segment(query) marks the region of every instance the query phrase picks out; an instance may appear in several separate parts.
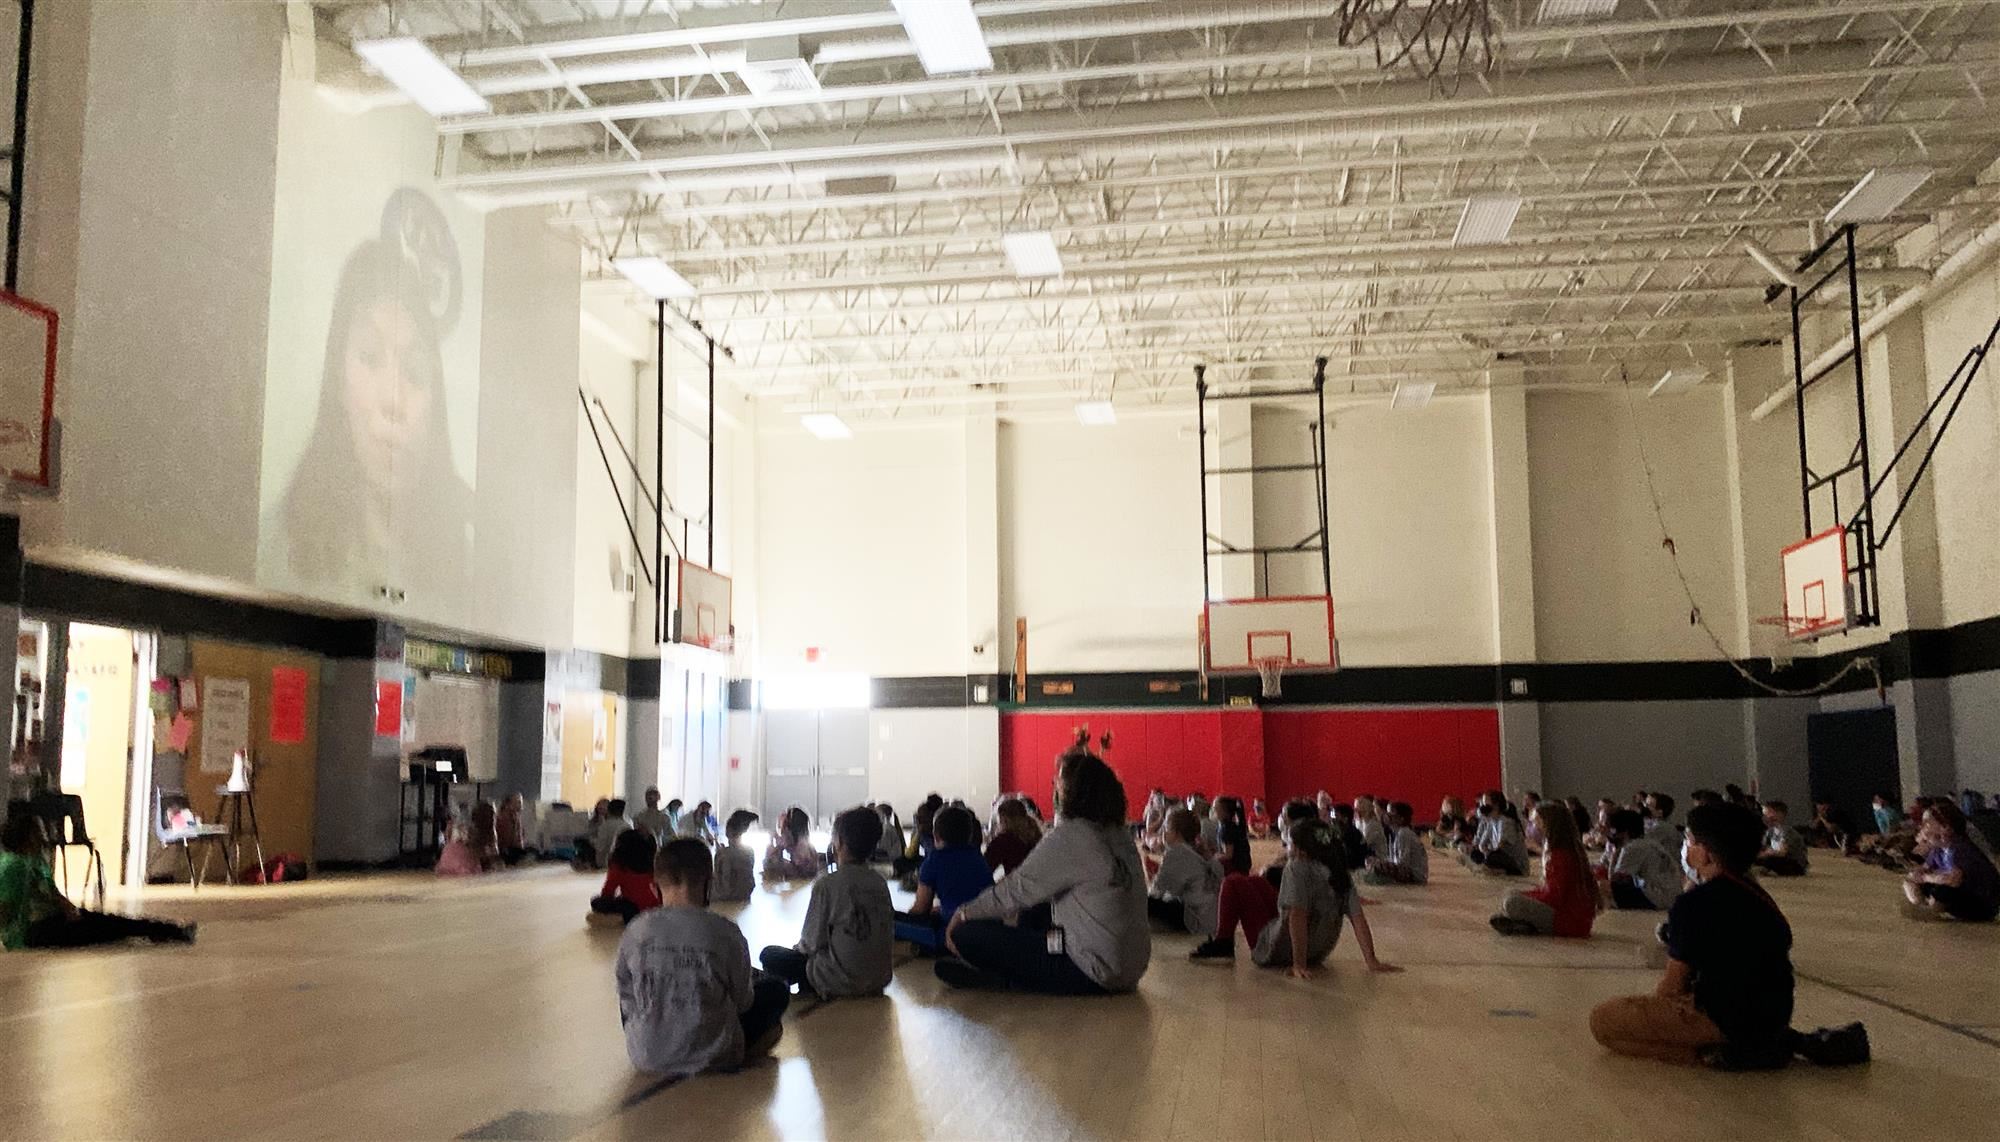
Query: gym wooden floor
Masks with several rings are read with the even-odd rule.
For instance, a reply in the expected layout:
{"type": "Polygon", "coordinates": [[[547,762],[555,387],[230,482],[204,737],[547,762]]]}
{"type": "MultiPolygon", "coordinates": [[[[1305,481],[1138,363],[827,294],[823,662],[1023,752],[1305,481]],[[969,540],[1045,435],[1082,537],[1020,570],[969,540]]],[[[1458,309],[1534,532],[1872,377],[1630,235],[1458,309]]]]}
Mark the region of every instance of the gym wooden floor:
{"type": "MultiPolygon", "coordinates": [[[[1190,938],[1157,937],[1153,967],[1136,996],[1083,1001],[947,992],[922,960],[903,963],[886,999],[793,1007],[777,1059],[742,1073],[663,1084],[632,1072],[624,1055],[609,972],[616,934],[591,932],[580,921],[596,881],[553,866],[452,883],[417,874],[324,879],[275,888],[151,888],[130,903],[203,923],[195,948],[0,954],[0,1136],[12,1138],[616,1138],[621,1137],[1048,1138],[1521,1139],[1566,1136],[1670,1138],[1995,1138],[2000,1120],[2000,926],[1916,925],[1898,917],[1895,876],[1824,856],[1808,879],[1773,884],[1797,931],[1798,1026],[1867,1022],[1877,1062],[1861,1070],[1725,1075],[1611,1058],[1587,1038],[1586,1012],[1600,998],[1652,987],[1659,972],[1643,964],[1656,917],[1609,914],[1589,942],[1502,939],[1484,923],[1501,885],[1438,859],[1429,889],[1371,888],[1379,948],[1407,974],[1369,976],[1346,936],[1327,975],[1305,984],[1252,968],[1189,964],[1190,938]]],[[[761,891],[739,917],[753,948],[794,939],[806,891],[761,891]]]]}

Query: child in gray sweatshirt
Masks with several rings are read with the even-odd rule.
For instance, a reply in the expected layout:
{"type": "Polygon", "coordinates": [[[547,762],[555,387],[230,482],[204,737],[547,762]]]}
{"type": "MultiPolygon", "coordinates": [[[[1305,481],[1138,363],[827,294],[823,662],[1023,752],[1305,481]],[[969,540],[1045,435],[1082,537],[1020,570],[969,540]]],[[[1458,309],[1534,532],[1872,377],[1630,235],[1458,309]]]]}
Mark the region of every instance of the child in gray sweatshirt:
{"type": "Polygon", "coordinates": [[[799,943],[793,948],[767,947],[760,956],[765,969],[793,984],[808,987],[823,998],[879,995],[891,981],[894,935],[894,909],[885,879],[865,864],[882,837],[882,820],[872,809],[854,808],[837,815],[833,827],[837,868],[814,883],[799,943]]]}

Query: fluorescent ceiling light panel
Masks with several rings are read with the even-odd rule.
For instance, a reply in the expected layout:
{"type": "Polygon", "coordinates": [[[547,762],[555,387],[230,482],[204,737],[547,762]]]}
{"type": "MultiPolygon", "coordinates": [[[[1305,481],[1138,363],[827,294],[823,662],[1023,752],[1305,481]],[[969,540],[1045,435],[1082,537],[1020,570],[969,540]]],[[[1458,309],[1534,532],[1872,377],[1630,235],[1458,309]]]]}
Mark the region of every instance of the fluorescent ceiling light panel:
{"type": "Polygon", "coordinates": [[[1106,426],[1115,424],[1117,419],[1115,408],[1112,401],[1108,399],[1081,401],[1075,407],[1076,417],[1080,423],[1090,426],[1106,426]]]}
{"type": "Polygon", "coordinates": [[[1425,407],[1431,400],[1437,387],[1435,382],[1402,382],[1397,385],[1392,396],[1391,407],[1395,409],[1419,409],[1425,407]]]}
{"type": "Polygon", "coordinates": [[[1826,216],[1827,224],[1843,225],[1849,223],[1877,222],[1887,217],[1932,176],[1933,171],[1927,168],[1907,168],[1885,169],[1878,168],[1863,176],[1826,216]]]}
{"type": "Polygon", "coordinates": [[[1677,367],[1668,369],[1649,391],[1649,397],[1677,394],[1689,391],[1707,379],[1710,373],[1707,368],[1695,365],[1677,367]]]}
{"type": "Polygon", "coordinates": [[[851,428],[836,414],[823,412],[802,414],[800,422],[805,429],[821,440],[849,439],[853,434],[851,428]]]}
{"type": "Polygon", "coordinates": [[[1063,263],[1053,235],[1046,231],[1029,231],[1004,234],[1002,238],[1003,246],[1016,275],[1022,278],[1060,277],[1063,272],[1063,263]]]}
{"type": "Polygon", "coordinates": [[[969,0],[892,0],[924,70],[930,75],[992,70],[993,60],[969,0]]]}
{"type": "Polygon", "coordinates": [[[412,36],[386,39],[357,41],[353,46],[358,55],[432,116],[459,115],[488,112],[489,102],[422,41],[412,36]]]}
{"type": "Polygon", "coordinates": [[[625,277],[656,300],[693,298],[696,294],[694,286],[664,261],[656,256],[614,258],[612,265],[625,277]]]}
{"type": "Polygon", "coordinates": [[[1602,17],[1610,15],[1617,9],[1619,0],[1542,0],[1535,19],[1541,23],[1602,17]]]}
{"type": "Polygon", "coordinates": [[[1518,195],[1489,193],[1473,194],[1468,200],[1453,237],[1453,246],[1472,246],[1496,244],[1506,240],[1523,201],[1518,195]]]}

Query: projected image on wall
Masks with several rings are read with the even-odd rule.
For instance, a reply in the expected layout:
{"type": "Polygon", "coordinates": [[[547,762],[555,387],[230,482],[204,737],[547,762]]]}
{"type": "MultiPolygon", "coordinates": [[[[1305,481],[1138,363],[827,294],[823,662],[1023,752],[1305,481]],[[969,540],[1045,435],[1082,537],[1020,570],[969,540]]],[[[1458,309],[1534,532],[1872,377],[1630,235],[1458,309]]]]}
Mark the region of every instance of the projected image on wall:
{"type": "MultiPolygon", "coordinates": [[[[423,593],[447,596],[465,578],[471,559],[472,483],[453,460],[444,344],[465,308],[464,270],[450,226],[436,202],[423,191],[405,187],[392,193],[382,207],[379,229],[347,253],[332,291],[310,428],[295,461],[266,452],[266,474],[286,473],[280,492],[269,502],[263,527],[262,576],[268,581],[345,596],[374,593],[384,586],[407,592],[420,580],[423,593]]],[[[271,413],[286,418],[304,412],[273,403],[271,413]]]]}

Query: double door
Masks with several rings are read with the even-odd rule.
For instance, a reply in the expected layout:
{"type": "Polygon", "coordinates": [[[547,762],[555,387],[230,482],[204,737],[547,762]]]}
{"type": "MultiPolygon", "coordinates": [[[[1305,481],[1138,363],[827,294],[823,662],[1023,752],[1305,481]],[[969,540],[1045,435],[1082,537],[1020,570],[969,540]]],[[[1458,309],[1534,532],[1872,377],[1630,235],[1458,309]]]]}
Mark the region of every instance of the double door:
{"type": "Polygon", "coordinates": [[[784,810],[795,805],[804,808],[816,824],[827,822],[838,812],[865,803],[868,793],[869,711],[862,709],[805,710],[768,710],[764,716],[764,773],[762,814],[765,822],[774,828],[784,810]]]}

